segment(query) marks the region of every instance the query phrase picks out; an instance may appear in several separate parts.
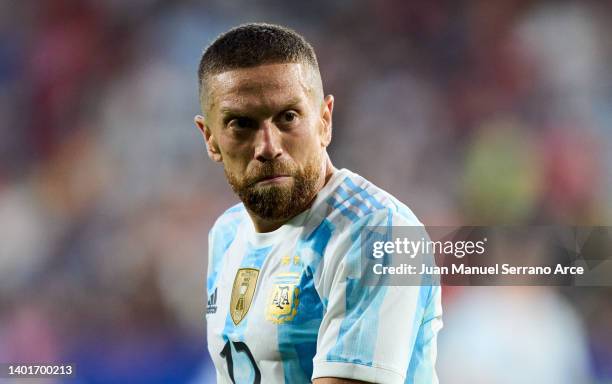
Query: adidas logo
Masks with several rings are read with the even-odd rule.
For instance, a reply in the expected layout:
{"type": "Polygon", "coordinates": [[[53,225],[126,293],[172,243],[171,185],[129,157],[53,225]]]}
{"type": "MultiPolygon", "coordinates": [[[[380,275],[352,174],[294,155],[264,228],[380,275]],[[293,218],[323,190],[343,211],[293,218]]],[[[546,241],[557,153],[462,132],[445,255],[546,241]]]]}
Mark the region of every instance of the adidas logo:
{"type": "Polygon", "coordinates": [[[216,313],[217,309],[217,304],[216,306],[217,300],[217,289],[216,287],[212,294],[208,299],[207,306],[207,314],[212,314],[216,313]]]}

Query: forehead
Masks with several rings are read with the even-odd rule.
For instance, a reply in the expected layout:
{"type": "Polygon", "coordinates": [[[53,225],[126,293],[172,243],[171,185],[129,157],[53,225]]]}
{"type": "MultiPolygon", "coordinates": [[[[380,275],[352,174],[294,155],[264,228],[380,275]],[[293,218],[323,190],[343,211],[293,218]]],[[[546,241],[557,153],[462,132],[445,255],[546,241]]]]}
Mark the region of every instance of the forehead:
{"type": "Polygon", "coordinates": [[[249,68],[243,68],[227,71],[211,76],[209,83],[209,108],[211,112],[232,109],[272,107],[290,101],[294,103],[301,101],[305,101],[312,92],[312,83],[310,79],[309,69],[305,65],[297,63],[284,63],[282,64],[270,64],[249,68]]]}

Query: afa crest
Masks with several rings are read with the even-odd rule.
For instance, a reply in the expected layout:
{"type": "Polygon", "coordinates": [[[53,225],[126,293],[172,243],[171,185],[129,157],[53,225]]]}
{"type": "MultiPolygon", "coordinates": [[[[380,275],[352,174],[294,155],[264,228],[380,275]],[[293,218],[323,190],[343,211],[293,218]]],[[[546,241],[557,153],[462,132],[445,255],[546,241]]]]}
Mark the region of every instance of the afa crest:
{"type": "Polygon", "coordinates": [[[266,319],[277,324],[281,324],[292,320],[296,315],[299,302],[299,291],[298,282],[299,274],[295,273],[288,273],[275,276],[275,282],[272,286],[267,304],[266,315],[266,319]]]}
{"type": "Polygon", "coordinates": [[[232,290],[230,304],[230,315],[235,325],[238,325],[248,312],[253,298],[260,270],[252,268],[242,268],[237,271],[232,290]]]}

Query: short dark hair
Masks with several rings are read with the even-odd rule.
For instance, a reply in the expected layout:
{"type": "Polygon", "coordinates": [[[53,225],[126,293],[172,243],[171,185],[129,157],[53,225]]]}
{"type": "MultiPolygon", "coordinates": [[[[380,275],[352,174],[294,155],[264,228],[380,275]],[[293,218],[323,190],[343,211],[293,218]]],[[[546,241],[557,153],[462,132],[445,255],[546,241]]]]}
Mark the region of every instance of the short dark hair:
{"type": "Polygon", "coordinates": [[[293,30],[282,26],[263,23],[247,23],[234,28],[220,35],[203,53],[198,68],[198,75],[200,100],[203,96],[204,81],[210,76],[233,69],[254,67],[265,64],[284,63],[307,63],[318,71],[318,62],[313,48],[303,37],[293,30]]]}

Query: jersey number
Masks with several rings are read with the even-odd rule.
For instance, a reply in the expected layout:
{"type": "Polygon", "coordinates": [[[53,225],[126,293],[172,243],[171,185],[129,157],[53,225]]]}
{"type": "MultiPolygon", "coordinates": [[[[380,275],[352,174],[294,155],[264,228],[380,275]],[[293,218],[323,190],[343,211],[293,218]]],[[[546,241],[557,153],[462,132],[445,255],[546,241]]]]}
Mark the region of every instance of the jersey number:
{"type": "Polygon", "coordinates": [[[260,384],[261,380],[261,374],[259,368],[258,368],[251,352],[247,346],[244,342],[233,342],[228,340],[224,347],[220,353],[220,356],[226,360],[229,374],[231,381],[235,384],[233,363],[231,345],[232,343],[237,352],[243,352],[246,354],[250,361],[255,374],[254,384],[260,384]]]}

